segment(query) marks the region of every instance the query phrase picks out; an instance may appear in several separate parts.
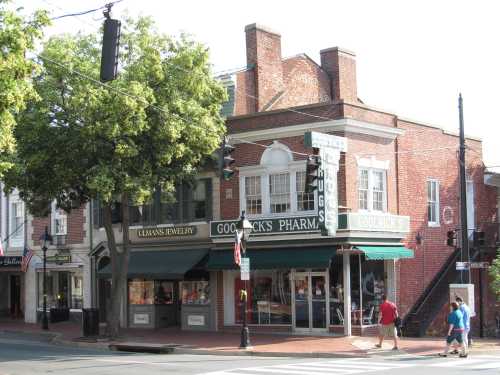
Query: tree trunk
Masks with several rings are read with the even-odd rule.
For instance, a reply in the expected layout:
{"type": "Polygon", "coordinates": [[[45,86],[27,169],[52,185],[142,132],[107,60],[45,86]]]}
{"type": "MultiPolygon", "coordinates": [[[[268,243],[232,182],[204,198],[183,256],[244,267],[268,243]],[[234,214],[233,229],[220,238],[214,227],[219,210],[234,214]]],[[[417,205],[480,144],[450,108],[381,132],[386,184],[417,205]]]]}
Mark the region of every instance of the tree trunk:
{"type": "Polygon", "coordinates": [[[123,308],[127,306],[127,281],[129,254],[129,207],[127,194],[122,194],[122,224],[123,242],[120,248],[117,246],[112,223],[112,203],[107,203],[103,205],[103,220],[108,242],[108,246],[110,253],[111,267],[112,271],[111,294],[111,310],[108,316],[106,335],[113,339],[117,338],[120,333],[120,318],[122,314],[123,308]]]}

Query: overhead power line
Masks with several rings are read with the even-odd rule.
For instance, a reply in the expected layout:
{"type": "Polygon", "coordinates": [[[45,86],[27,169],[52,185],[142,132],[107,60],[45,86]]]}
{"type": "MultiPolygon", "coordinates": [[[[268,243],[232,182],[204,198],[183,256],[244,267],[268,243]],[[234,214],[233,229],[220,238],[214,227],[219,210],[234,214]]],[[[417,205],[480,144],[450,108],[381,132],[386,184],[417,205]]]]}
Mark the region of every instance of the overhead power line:
{"type": "Polygon", "coordinates": [[[114,5],[123,1],[124,0],[117,0],[106,4],[105,5],[98,8],[88,10],[79,12],[65,14],[55,17],[51,18],[51,20],[56,20],[68,17],[73,17],[80,16],[91,13],[108,8],[113,5],[114,5]]]}

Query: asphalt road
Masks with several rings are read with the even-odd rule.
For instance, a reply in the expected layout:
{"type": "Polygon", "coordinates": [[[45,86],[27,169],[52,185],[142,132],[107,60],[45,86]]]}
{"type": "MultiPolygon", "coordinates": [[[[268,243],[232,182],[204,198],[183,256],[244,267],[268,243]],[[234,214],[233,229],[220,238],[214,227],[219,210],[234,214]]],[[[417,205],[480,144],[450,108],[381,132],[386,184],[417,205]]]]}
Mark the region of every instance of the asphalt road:
{"type": "Polygon", "coordinates": [[[294,375],[324,375],[329,374],[344,375],[369,373],[375,375],[393,374],[416,375],[478,374],[485,375],[498,375],[500,371],[500,356],[471,356],[465,360],[455,357],[444,358],[388,355],[375,358],[355,358],[351,359],[335,358],[322,359],[300,358],[277,358],[172,354],[134,354],[58,346],[36,341],[6,339],[0,337],[0,375],[62,374],[95,375],[107,374],[130,375],[163,374],[224,375],[259,375],[268,374],[277,375],[281,374],[294,375]]]}

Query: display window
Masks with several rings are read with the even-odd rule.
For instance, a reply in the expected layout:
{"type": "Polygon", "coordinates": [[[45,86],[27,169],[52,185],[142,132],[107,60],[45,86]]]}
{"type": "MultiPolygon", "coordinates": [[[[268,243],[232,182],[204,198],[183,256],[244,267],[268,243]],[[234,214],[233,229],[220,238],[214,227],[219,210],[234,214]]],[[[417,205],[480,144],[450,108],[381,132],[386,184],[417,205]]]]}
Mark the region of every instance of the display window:
{"type": "Polygon", "coordinates": [[[183,305],[206,305],[210,303],[210,286],[208,281],[184,281],[180,283],[180,291],[181,301],[183,305]]]}
{"type": "MultiPolygon", "coordinates": [[[[382,296],[386,291],[386,277],[384,261],[380,260],[366,260],[363,254],[350,255],[351,295],[351,320],[353,325],[370,325],[377,324],[379,306],[382,302],[382,296]]],[[[344,325],[344,296],[343,273],[343,256],[336,256],[333,261],[330,270],[330,325],[344,325]]]]}
{"type": "MultiPolygon", "coordinates": [[[[288,271],[274,270],[257,270],[251,272],[250,279],[247,283],[249,288],[247,295],[248,302],[247,309],[247,318],[249,323],[254,324],[266,325],[271,324],[291,324],[292,317],[290,280],[288,271]]],[[[239,291],[244,288],[244,283],[239,278],[235,278],[235,319],[236,323],[240,323],[242,319],[242,310],[244,306],[239,297],[239,291]]]]}
{"type": "Polygon", "coordinates": [[[128,281],[129,301],[129,305],[152,305],[154,304],[159,305],[172,304],[175,302],[174,287],[174,282],[163,280],[150,280],[134,279],[128,281]]]}

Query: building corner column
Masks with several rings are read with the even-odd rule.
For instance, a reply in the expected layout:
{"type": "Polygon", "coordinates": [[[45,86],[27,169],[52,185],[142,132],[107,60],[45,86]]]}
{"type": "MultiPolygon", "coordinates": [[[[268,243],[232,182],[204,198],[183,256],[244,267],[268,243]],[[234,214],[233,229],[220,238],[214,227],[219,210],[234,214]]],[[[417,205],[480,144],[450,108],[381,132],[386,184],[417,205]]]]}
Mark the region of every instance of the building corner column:
{"type": "Polygon", "coordinates": [[[351,286],[350,263],[350,252],[343,252],[343,273],[344,295],[344,336],[352,336],[351,306],[351,286]]]}

